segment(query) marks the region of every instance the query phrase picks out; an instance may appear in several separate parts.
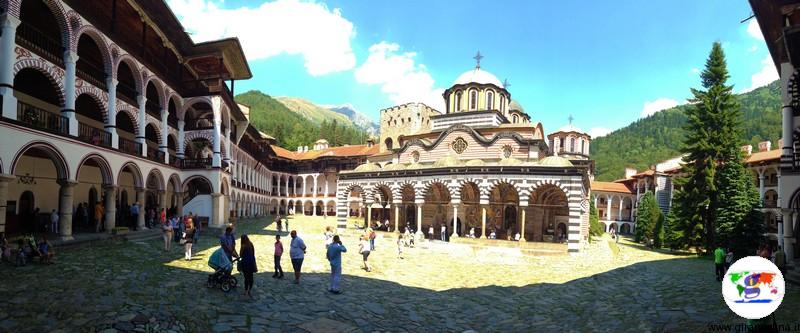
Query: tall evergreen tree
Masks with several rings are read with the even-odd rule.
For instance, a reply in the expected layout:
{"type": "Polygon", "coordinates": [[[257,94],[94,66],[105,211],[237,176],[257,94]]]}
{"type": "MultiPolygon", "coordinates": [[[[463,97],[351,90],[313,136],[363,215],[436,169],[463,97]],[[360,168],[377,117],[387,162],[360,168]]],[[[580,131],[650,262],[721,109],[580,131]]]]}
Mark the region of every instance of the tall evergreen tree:
{"type": "Polygon", "coordinates": [[[644,194],[639,202],[637,212],[636,227],[634,233],[634,241],[639,242],[643,241],[646,239],[653,239],[653,231],[662,213],[655,199],[654,193],[649,191],[644,194]]]}
{"type": "Polygon", "coordinates": [[[673,249],[680,249],[684,248],[685,242],[682,240],[683,236],[681,231],[679,231],[676,225],[677,219],[673,210],[672,209],[666,217],[664,222],[663,235],[664,235],[662,245],[668,248],[673,249]]]}
{"type": "Polygon", "coordinates": [[[733,160],[721,165],[717,177],[717,183],[719,203],[716,214],[717,218],[716,233],[718,243],[726,247],[731,246],[738,256],[742,256],[755,250],[764,232],[764,226],[763,219],[752,220],[759,215],[753,213],[760,205],[760,198],[750,173],[743,164],[741,154],[737,151],[733,160]]]}
{"type": "Polygon", "coordinates": [[[590,200],[590,213],[589,217],[590,227],[590,236],[601,236],[604,232],[602,225],[599,222],[599,215],[593,201],[590,200]]]}
{"type": "Polygon", "coordinates": [[[688,246],[703,247],[708,251],[714,249],[714,233],[717,209],[719,202],[716,178],[717,165],[733,159],[739,145],[740,129],[740,118],[736,99],[732,92],[732,87],[725,84],[729,77],[724,53],[719,42],[715,42],[706,63],[705,69],[701,74],[702,87],[706,90],[691,89],[694,96],[691,107],[686,108],[687,124],[685,128],[687,134],[682,151],[685,155],[683,169],[686,176],[676,182],[680,190],[673,196],[676,208],[677,227],[683,234],[683,239],[688,246]]]}

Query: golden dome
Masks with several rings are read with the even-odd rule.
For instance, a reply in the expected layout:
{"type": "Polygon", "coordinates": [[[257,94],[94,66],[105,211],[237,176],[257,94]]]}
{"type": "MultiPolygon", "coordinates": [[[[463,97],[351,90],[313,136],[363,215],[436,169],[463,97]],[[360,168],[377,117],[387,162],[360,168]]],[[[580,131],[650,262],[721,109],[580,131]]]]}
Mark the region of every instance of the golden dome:
{"type": "Polygon", "coordinates": [[[380,166],[377,165],[372,163],[367,163],[360,165],[353,171],[358,172],[364,172],[379,171],[381,170],[380,166]]]}
{"type": "Polygon", "coordinates": [[[512,157],[508,158],[505,158],[499,161],[497,165],[504,166],[516,166],[521,165],[524,163],[520,160],[512,157]]]}
{"type": "Polygon", "coordinates": [[[540,160],[539,163],[540,166],[551,167],[572,167],[573,165],[568,159],[558,156],[550,156],[540,160]]]}
{"type": "Polygon", "coordinates": [[[393,163],[385,166],[384,166],[383,170],[386,171],[397,171],[406,169],[406,165],[397,163],[398,164],[393,163]]]}
{"type": "Polygon", "coordinates": [[[482,160],[478,159],[472,159],[474,160],[470,160],[465,163],[466,166],[484,166],[485,164],[486,163],[482,160]]]}
{"type": "Polygon", "coordinates": [[[458,166],[462,165],[461,161],[456,157],[451,155],[442,158],[436,161],[433,166],[436,167],[449,167],[458,166]]]}

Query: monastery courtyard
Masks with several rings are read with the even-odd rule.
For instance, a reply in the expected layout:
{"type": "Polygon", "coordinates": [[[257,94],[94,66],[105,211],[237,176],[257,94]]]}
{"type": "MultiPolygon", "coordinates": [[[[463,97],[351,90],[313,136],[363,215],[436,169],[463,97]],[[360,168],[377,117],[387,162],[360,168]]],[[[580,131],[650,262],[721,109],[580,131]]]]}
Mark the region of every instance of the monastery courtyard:
{"type": "MultiPolygon", "coordinates": [[[[59,251],[56,265],[34,264],[19,268],[2,265],[3,286],[0,295],[0,331],[9,332],[232,332],[358,332],[461,332],[472,330],[479,332],[657,331],[713,331],[709,324],[736,324],[742,322],[723,304],[710,260],[647,251],[623,241],[617,255],[606,240],[592,244],[578,255],[525,256],[510,248],[473,248],[455,244],[428,241],[406,250],[405,259],[397,259],[395,242],[380,238],[371,257],[372,273],[360,269],[361,262],[354,230],[342,237],[349,252],[343,255],[343,294],[333,295],[326,291],[330,269],[324,256],[323,225],[336,223],[334,218],[300,217],[291,219],[290,227],[299,230],[308,245],[302,284],[294,286],[288,254],[289,235],[283,239],[287,254],[282,258],[287,277],[281,281],[271,278],[275,225],[268,219],[242,221],[237,229],[237,237],[246,232],[254,242],[259,266],[252,300],[242,297],[242,286],[228,294],[204,286],[208,272],[207,258],[218,245],[216,235],[202,234],[195,261],[182,261],[182,248],[164,254],[162,239],[121,242],[110,241],[59,251]]],[[[787,296],[777,314],[778,323],[799,324],[786,310],[800,308],[800,291],[789,285],[787,296]]]]}

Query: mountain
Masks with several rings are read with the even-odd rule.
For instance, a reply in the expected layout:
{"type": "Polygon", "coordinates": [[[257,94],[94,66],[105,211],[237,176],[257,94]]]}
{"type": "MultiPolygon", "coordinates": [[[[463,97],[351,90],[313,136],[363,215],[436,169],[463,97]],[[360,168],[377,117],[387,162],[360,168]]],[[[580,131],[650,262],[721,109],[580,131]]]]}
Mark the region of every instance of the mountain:
{"type": "MultiPolygon", "coordinates": [[[[595,138],[590,145],[590,155],[595,161],[595,171],[596,179],[602,181],[611,181],[624,177],[624,167],[633,167],[641,171],[652,165],[677,156],[685,138],[683,127],[686,122],[685,109],[693,106],[685,104],[658,112],[646,118],[640,119],[603,137],[595,138]]],[[[777,141],[781,135],[781,109],[779,80],[769,85],[738,95],[742,119],[743,132],[741,139],[744,144],[751,144],[756,148],[759,141],[772,140],[772,146],[777,148],[777,141]]]]}
{"type": "MultiPolygon", "coordinates": [[[[327,110],[323,113],[317,113],[324,115],[331,113],[336,115],[328,119],[323,117],[318,123],[298,112],[292,111],[283,102],[259,91],[252,90],[235,96],[236,102],[250,106],[250,122],[255,128],[276,138],[280,147],[295,151],[298,146],[312,146],[314,142],[321,138],[328,140],[331,146],[339,146],[347,144],[362,144],[367,137],[363,131],[355,126],[343,115],[327,110]]],[[[314,110],[310,107],[305,106],[305,110],[314,110]]],[[[292,105],[306,105],[301,102],[292,105]]],[[[305,101],[301,99],[291,99],[294,100],[305,101]]]]}
{"type": "Polygon", "coordinates": [[[305,99],[293,97],[275,97],[274,99],[280,102],[290,110],[310,120],[319,126],[323,121],[332,122],[334,119],[339,124],[351,126],[355,126],[348,116],[317,105],[305,99]]]}
{"type": "Polygon", "coordinates": [[[346,116],[357,126],[373,134],[377,134],[379,131],[379,126],[375,123],[369,118],[365,115],[357,111],[353,106],[349,104],[338,106],[326,106],[330,110],[342,114],[346,116]]]}

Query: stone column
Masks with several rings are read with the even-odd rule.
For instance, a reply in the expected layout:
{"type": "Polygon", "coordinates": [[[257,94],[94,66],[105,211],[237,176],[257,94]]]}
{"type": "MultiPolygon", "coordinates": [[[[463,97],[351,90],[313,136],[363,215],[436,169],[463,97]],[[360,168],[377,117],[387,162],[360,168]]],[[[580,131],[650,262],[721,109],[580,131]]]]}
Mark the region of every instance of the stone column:
{"type": "Polygon", "coordinates": [[[611,210],[613,198],[614,197],[610,195],[606,195],[607,201],[606,219],[607,221],[611,221],[611,210]]]}
{"type": "Polygon", "coordinates": [[[185,148],[184,150],[185,144],[185,130],[184,132],[185,121],[183,120],[178,120],[178,140],[176,149],[176,153],[177,157],[181,159],[185,158],[185,148]]]}
{"type": "Polygon", "coordinates": [[[78,182],[63,180],[58,182],[60,186],[59,215],[59,232],[62,240],[72,240],[72,226],[73,204],[73,199],[74,187],[78,182]]]}
{"type": "Polygon", "coordinates": [[[568,253],[576,253],[580,251],[582,239],[580,234],[581,230],[581,214],[580,197],[574,196],[568,196],[569,219],[567,228],[568,248],[568,253]]]}
{"type": "Polygon", "coordinates": [[[458,204],[457,202],[453,202],[453,231],[450,237],[453,238],[458,238],[459,236],[457,227],[458,209],[458,204]]]}
{"type": "Polygon", "coordinates": [[[6,217],[6,209],[8,189],[8,183],[16,179],[15,175],[4,174],[0,174],[0,233],[5,233],[6,217]]]}
{"type": "MultiPolygon", "coordinates": [[[[368,202],[366,203],[367,207],[367,218],[366,216],[367,226],[370,227],[371,227],[372,210],[372,206],[373,202],[368,202]]],[[[314,207],[316,207],[315,205],[314,207]]]]}
{"type": "Polygon", "coordinates": [[[69,134],[72,136],[78,136],[78,123],[75,110],[76,88],[76,63],[78,59],[77,53],[72,51],[65,51],[63,57],[65,70],[63,79],[64,91],[64,107],[61,111],[61,115],[68,118],[69,126],[69,134]]]}
{"type": "Polygon", "coordinates": [[[111,144],[112,148],[119,149],[118,136],[116,129],[116,92],[118,80],[113,78],[109,76],[106,79],[108,98],[108,114],[104,128],[106,132],[110,133],[111,139],[111,144]]]}
{"type": "Polygon", "coordinates": [[[786,254],[786,258],[787,262],[792,262],[794,259],[794,232],[793,228],[794,220],[794,215],[791,211],[785,210],[783,213],[783,235],[784,251],[786,254]]]}
{"type": "Polygon", "coordinates": [[[598,206],[597,207],[598,196],[596,195],[594,195],[594,207],[597,208],[598,206]]]}
{"type": "Polygon", "coordinates": [[[164,158],[163,162],[169,164],[168,137],[168,133],[169,129],[168,122],[168,109],[161,109],[161,130],[160,128],[161,134],[161,145],[159,146],[159,150],[164,153],[164,158]]]}
{"type": "MultiPolygon", "coordinates": [[[[0,18],[0,28],[3,32],[0,36],[0,95],[2,95],[2,117],[17,120],[17,100],[14,94],[13,84],[14,74],[13,66],[16,59],[14,54],[15,44],[16,28],[22,22],[17,18],[5,12],[0,18]]],[[[5,201],[1,204],[5,205],[5,201]]],[[[5,219],[4,215],[1,219],[5,219]]]]}
{"type": "Polygon", "coordinates": [[[156,215],[160,214],[160,209],[163,208],[167,208],[167,198],[166,191],[164,190],[159,190],[158,193],[159,209],[157,212],[158,214],[156,215]]]}
{"type": "Polygon", "coordinates": [[[417,207],[417,227],[416,234],[417,238],[422,238],[423,234],[421,230],[422,228],[422,220],[423,214],[422,209],[424,202],[424,200],[416,200],[415,203],[417,207]]]}
{"type": "Polygon", "coordinates": [[[139,109],[138,132],[136,137],[136,141],[140,143],[142,151],[141,152],[142,156],[147,157],[146,132],[146,103],[147,99],[145,95],[139,94],[137,97],[137,101],[139,109]]]}
{"type": "Polygon", "coordinates": [[[758,169],[759,190],[760,200],[763,205],[765,193],[765,174],[764,176],[765,170],[763,169],[758,169]]]}
{"type": "Polygon", "coordinates": [[[486,221],[486,217],[487,211],[485,206],[481,202],[481,207],[482,215],[481,219],[482,231],[481,239],[487,239],[486,221]]]}
{"type": "Polygon", "coordinates": [[[783,198],[782,186],[781,177],[781,172],[779,168],[776,175],[777,179],[778,187],[777,194],[778,192],[777,201],[777,206],[775,207],[779,207],[783,208],[783,202],[782,198],[783,198]]]}
{"type": "Polygon", "coordinates": [[[225,163],[230,163],[231,149],[231,130],[229,125],[227,129],[226,127],[225,135],[226,141],[225,143],[226,155],[224,159],[225,163]]]}
{"type": "Polygon", "coordinates": [[[521,218],[520,237],[521,235],[520,241],[522,242],[526,241],[525,234],[526,214],[526,207],[528,203],[526,201],[524,204],[520,201],[521,218]]]}
{"type": "Polygon", "coordinates": [[[307,193],[307,186],[306,182],[305,177],[301,177],[302,180],[303,178],[302,195],[304,197],[306,197],[307,193]]]}
{"type": "Polygon", "coordinates": [[[622,215],[624,199],[623,197],[620,197],[620,200],[618,206],[618,214],[617,221],[622,220],[622,215]]]}
{"type": "Polygon", "coordinates": [[[399,226],[400,208],[401,202],[395,202],[394,205],[395,210],[394,221],[394,229],[395,233],[399,233],[399,226]]]}
{"type": "Polygon", "coordinates": [[[221,201],[222,193],[211,193],[212,201],[212,214],[211,221],[209,221],[210,226],[217,227],[222,227],[224,224],[224,219],[222,213],[221,205],[221,201]]]}
{"type": "Polygon", "coordinates": [[[325,192],[324,195],[326,198],[329,194],[329,182],[327,180],[327,175],[324,180],[325,181],[324,192],[325,192]]]}
{"type": "Polygon", "coordinates": [[[212,152],[213,150],[212,166],[217,168],[221,167],[221,124],[222,120],[221,115],[222,112],[221,107],[222,100],[220,96],[213,96],[211,100],[213,116],[213,125],[212,152]]]}
{"type": "Polygon", "coordinates": [[[176,214],[179,216],[183,216],[183,192],[175,192],[176,200],[176,214]]]}
{"type": "Polygon", "coordinates": [[[105,205],[104,209],[105,219],[105,226],[106,232],[111,233],[115,227],[116,209],[116,194],[117,186],[104,186],[105,193],[105,205]]]}
{"type": "Polygon", "coordinates": [[[147,229],[145,226],[146,209],[145,208],[145,200],[146,188],[136,188],[136,200],[138,203],[140,211],[137,220],[137,229],[142,230],[147,229]]]}
{"type": "Polygon", "coordinates": [[[313,190],[312,188],[313,197],[316,197],[317,195],[317,179],[319,175],[314,175],[313,190]]]}

